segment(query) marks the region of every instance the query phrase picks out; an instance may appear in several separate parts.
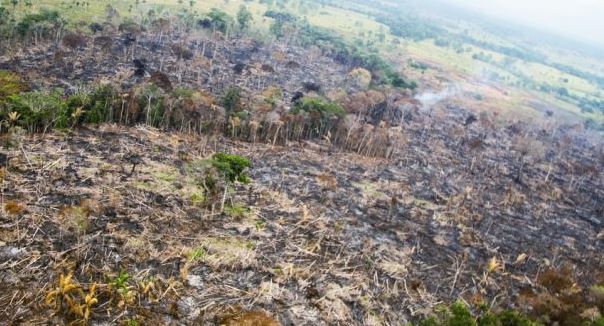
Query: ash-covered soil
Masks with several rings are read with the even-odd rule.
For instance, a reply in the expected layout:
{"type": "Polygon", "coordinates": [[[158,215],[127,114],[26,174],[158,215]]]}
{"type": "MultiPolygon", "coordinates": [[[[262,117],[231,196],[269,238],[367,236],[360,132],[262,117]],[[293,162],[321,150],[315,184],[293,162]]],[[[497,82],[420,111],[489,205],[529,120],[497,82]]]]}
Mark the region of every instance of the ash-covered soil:
{"type": "Polygon", "coordinates": [[[230,141],[224,138],[168,133],[144,127],[126,128],[111,126],[21,137],[21,146],[4,152],[9,160],[3,174],[0,231],[0,320],[7,324],[37,324],[52,319],[53,309],[43,302],[61,274],[71,273],[84,289],[97,282],[99,303],[92,307],[91,320],[94,325],[138,320],[141,324],[211,325],[233,310],[264,310],[284,325],[398,325],[430,311],[438,303],[480,295],[494,306],[517,306],[523,289],[534,288],[537,275],[546,268],[570,266],[579,283],[590,286],[604,267],[604,192],[601,145],[570,129],[550,133],[537,131],[530,145],[514,138],[528,129],[518,124],[502,128],[493,126],[485,134],[484,121],[467,124],[467,114],[451,107],[445,117],[433,117],[420,113],[409,116],[405,128],[407,145],[391,160],[368,158],[352,152],[340,152],[324,143],[297,143],[284,147],[230,141]],[[224,213],[201,206],[195,166],[216,151],[240,154],[253,160],[252,184],[238,186],[224,213]],[[126,286],[135,298],[122,302],[111,296],[108,286],[119,272],[129,273],[126,286]]]}
{"type": "Polygon", "coordinates": [[[284,97],[289,101],[296,92],[334,90],[341,87],[350,68],[342,62],[345,58],[338,60],[314,47],[306,48],[280,42],[264,43],[251,39],[243,38],[227,39],[201,32],[174,33],[168,38],[160,38],[152,32],[128,32],[106,31],[104,33],[83,39],[76,49],[52,43],[40,43],[0,57],[0,68],[16,72],[28,79],[34,89],[62,88],[71,93],[94,84],[109,82],[126,90],[160,72],[170,77],[171,83],[180,87],[191,87],[220,96],[226,88],[236,86],[249,93],[257,93],[276,84],[283,92],[284,97]]]}

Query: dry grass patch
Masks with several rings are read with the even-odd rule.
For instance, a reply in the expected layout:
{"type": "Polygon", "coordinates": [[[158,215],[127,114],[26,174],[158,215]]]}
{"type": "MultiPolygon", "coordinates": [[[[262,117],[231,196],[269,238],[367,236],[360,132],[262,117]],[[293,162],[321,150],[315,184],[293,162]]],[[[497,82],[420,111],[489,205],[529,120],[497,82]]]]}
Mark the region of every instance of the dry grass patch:
{"type": "Polygon", "coordinates": [[[382,189],[378,183],[374,183],[367,181],[363,181],[365,182],[353,183],[352,185],[361,191],[363,196],[364,202],[367,203],[380,200],[389,200],[390,198],[383,192],[377,189],[382,189]]]}
{"type": "Polygon", "coordinates": [[[25,211],[25,205],[16,201],[12,200],[11,201],[7,201],[4,205],[4,209],[7,214],[12,215],[17,215],[25,211]]]}
{"type": "Polygon", "coordinates": [[[403,279],[407,275],[408,271],[408,267],[411,262],[411,257],[415,251],[415,247],[404,248],[401,250],[381,246],[378,250],[380,256],[382,256],[378,261],[377,268],[391,277],[397,279],[403,279]]]}
{"type": "Polygon", "coordinates": [[[207,238],[201,241],[200,247],[205,248],[206,253],[200,260],[206,263],[215,269],[224,268],[232,269],[253,267],[257,265],[255,246],[253,242],[234,237],[222,238],[215,237],[217,238],[207,238]]]}
{"type": "Polygon", "coordinates": [[[266,312],[262,311],[248,311],[238,313],[222,318],[219,323],[220,326],[282,326],[279,322],[271,317],[266,312]]]}

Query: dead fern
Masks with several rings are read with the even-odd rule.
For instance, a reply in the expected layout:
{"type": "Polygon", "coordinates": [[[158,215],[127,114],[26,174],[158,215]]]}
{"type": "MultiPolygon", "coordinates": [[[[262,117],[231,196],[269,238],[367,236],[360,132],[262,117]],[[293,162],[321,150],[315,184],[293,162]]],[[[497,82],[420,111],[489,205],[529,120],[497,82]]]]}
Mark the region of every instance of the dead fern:
{"type": "Polygon", "coordinates": [[[4,209],[8,214],[13,215],[17,215],[25,211],[25,205],[13,200],[6,202],[4,206],[4,209]]]}
{"type": "Polygon", "coordinates": [[[73,325],[85,325],[90,318],[92,306],[98,303],[96,295],[96,282],[85,292],[80,284],[73,280],[72,273],[66,275],[61,274],[55,287],[49,290],[46,295],[45,304],[51,307],[55,312],[55,314],[59,316],[66,322],[73,325]]]}
{"type": "Polygon", "coordinates": [[[244,312],[236,313],[226,317],[222,318],[219,323],[220,326],[281,326],[281,324],[266,313],[262,311],[250,311],[244,312]]]}

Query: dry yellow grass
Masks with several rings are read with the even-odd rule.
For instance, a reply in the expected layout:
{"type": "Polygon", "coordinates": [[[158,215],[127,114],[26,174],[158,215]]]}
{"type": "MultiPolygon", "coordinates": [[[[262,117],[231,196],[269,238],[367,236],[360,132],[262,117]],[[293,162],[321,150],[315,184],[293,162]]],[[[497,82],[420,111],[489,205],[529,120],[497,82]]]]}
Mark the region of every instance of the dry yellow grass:
{"type": "Polygon", "coordinates": [[[224,318],[220,321],[219,325],[224,326],[281,326],[281,324],[266,313],[262,311],[249,311],[238,314],[235,314],[231,316],[224,318]]]}
{"type": "Polygon", "coordinates": [[[6,202],[4,206],[4,210],[9,214],[12,215],[16,215],[22,213],[25,209],[25,205],[16,201],[12,200],[7,202],[6,202]]]}

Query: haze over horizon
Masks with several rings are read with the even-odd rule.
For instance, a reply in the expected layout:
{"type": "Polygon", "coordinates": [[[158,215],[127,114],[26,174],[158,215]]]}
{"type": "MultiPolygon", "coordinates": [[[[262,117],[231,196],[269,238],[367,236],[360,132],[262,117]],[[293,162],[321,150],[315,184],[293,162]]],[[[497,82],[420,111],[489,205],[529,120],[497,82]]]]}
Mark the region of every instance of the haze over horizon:
{"type": "Polygon", "coordinates": [[[476,0],[446,0],[446,1],[487,15],[532,27],[599,46],[604,48],[604,38],[600,32],[604,30],[604,1],[598,0],[577,0],[573,1],[563,0],[492,0],[488,1],[476,0]]]}

